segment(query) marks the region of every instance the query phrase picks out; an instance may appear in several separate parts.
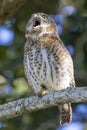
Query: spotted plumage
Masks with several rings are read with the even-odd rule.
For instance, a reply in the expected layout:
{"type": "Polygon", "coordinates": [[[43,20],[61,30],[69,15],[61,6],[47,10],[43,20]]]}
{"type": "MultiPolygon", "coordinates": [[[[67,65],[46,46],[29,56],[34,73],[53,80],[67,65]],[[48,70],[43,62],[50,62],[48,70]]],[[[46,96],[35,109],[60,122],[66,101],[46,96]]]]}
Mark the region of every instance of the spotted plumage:
{"type": "MultiPolygon", "coordinates": [[[[25,38],[26,36],[26,42],[24,50],[24,64],[25,74],[28,80],[28,82],[31,86],[34,93],[37,94],[43,95],[47,93],[52,92],[56,90],[60,90],[64,89],[68,87],[74,87],[75,85],[73,67],[73,63],[70,55],[62,42],[59,37],[57,32],[57,28],[55,23],[54,20],[47,15],[43,13],[37,13],[32,15],[26,27],[26,33],[25,38]]],[[[66,124],[70,122],[72,118],[72,112],[71,105],[70,103],[67,103],[63,104],[59,104],[60,116],[60,125],[66,124]]]]}

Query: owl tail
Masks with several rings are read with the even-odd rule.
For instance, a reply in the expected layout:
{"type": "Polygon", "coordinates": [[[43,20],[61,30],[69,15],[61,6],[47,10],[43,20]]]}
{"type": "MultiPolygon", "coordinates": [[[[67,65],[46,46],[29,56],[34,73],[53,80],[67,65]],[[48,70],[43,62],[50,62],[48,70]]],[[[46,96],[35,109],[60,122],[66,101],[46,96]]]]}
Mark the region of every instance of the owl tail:
{"type": "Polygon", "coordinates": [[[58,105],[58,106],[60,113],[60,124],[62,127],[62,125],[70,123],[72,119],[72,112],[71,103],[65,103],[67,104],[62,104],[58,105]]]}

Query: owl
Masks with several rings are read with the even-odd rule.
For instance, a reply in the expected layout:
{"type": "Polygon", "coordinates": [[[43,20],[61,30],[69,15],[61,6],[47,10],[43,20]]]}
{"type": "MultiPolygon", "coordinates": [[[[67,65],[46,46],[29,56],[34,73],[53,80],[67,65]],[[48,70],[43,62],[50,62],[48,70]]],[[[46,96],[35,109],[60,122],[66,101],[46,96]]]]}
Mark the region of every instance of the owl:
{"type": "MultiPolygon", "coordinates": [[[[51,17],[46,14],[42,13],[35,13],[34,15],[33,13],[27,24],[26,28],[26,32],[25,37],[26,37],[26,41],[24,49],[24,68],[26,77],[34,93],[42,96],[48,93],[58,90],[66,89],[68,87],[74,87],[75,85],[74,76],[73,63],[72,59],[70,55],[60,38],[58,34],[57,27],[55,22],[51,17]]],[[[60,114],[60,125],[62,125],[70,123],[72,119],[72,111],[71,104],[69,103],[61,104],[63,103],[59,104],[58,105],[58,106],[60,114]]]]}

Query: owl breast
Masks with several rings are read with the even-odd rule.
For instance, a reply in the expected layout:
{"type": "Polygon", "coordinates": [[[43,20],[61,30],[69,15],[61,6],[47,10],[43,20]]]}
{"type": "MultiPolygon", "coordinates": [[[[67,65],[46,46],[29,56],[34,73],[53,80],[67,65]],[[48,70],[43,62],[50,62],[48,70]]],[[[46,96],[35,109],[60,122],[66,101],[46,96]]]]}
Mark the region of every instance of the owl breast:
{"type": "MultiPolygon", "coordinates": [[[[33,90],[36,94],[41,92],[43,88],[42,87],[42,86],[46,86],[44,87],[50,92],[54,91],[55,90],[60,90],[65,88],[69,86],[70,80],[71,80],[66,68],[67,68],[68,58],[65,59],[67,60],[66,64],[63,65],[62,63],[62,66],[58,60],[60,59],[56,59],[55,55],[53,53],[49,53],[49,51],[45,48],[36,47],[32,47],[32,49],[29,49],[31,50],[27,52],[24,59],[25,59],[25,63],[26,65],[25,70],[29,83],[31,82],[32,85],[31,86],[33,90]]],[[[63,57],[59,58],[62,59],[62,58],[63,57]]]]}

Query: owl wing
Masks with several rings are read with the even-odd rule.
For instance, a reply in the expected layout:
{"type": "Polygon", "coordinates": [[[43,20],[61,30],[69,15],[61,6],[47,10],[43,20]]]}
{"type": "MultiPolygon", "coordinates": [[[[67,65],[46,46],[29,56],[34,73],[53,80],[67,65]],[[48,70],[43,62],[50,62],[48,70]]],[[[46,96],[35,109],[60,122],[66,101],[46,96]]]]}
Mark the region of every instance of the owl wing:
{"type": "Polygon", "coordinates": [[[65,69],[66,69],[68,74],[70,78],[71,79],[69,83],[69,87],[75,87],[75,83],[74,74],[74,66],[73,68],[74,64],[73,66],[73,61],[71,56],[67,49],[63,43],[60,38],[58,40],[59,50],[57,55],[61,55],[61,57],[62,61],[61,59],[62,65],[64,64],[65,65],[65,69]]]}
{"type": "Polygon", "coordinates": [[[31,75],[29,71],[30,70],[29,67],[29,60],[28,53],[25,49],[24,60],[24,69],[25,75],[28,81],[29,86],[32,86],[31,75]]]}
{"type": "Polygon", "coordinates": [[[24,62],[23,60],[24,65],[24,69],[25,75],[28,81],[29,86],[32,86],[31,76],[30,69],[30,59],[29,61],[30,57],[29,59],[29,53],[31,49],[31,45],[32,43],[30,39],[29,41],[25,43],[24,50],[24,62]]]}

